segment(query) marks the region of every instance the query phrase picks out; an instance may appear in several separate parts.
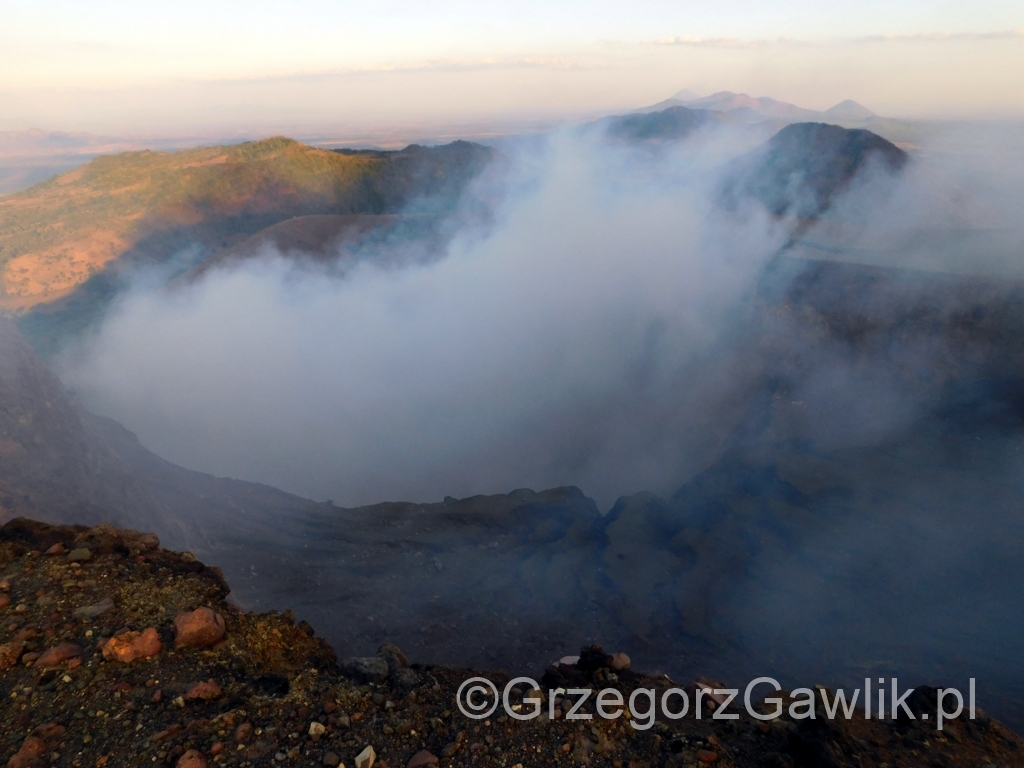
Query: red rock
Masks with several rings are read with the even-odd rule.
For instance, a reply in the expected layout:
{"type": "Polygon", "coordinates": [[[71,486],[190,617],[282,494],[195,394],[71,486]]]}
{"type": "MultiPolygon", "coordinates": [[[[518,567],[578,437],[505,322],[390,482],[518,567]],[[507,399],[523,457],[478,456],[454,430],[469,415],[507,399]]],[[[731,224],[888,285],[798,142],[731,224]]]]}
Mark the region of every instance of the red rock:
{"type": "Polygon", "coordinates": [[[429,765],[436,765],[439,763],[439,759],[427,750],[421,750],[412,756],[412,757],[407,764],[406,768],[422,768],[429,765]]]}
{"type": "Polygon", "coordinates": [[[50,723],[37,727],[31,735],[38,736],[47,741],[56,739],[65,734],[67,730],[65,726],[55,723],[50,723]]]}
{"type": "Polygon", "coordinates": [[[182,613],[175,619],[174,626],[176,635],[175,642],[175,648],[204,648],[215,644],[222,640],[226,631],[225,623],[223,617],[207,607],[201,607],[190,613],[182,613]]]}
{"type": "Polygon", "coordinates": [[[22,640],[17,639],[9,643],[0,645],[0,671],[7,671],[15,667],[17,663],[25,644],[22,640]]]}
{"type": "Polygon", "coordinates": [[[9,596],[5,594],[0,594],[0,609],[7,608],[10,604],[11,601],[9,596]]]}
{"type": "Polygon", "coordinates": [[[83,654],[83,650],[80,646],[69,643],[62,643],[44,652],[37,660],[35,666],[40,667],[55,667],[73,658],[80,658],[83,654]]]}
{"type": "Polygon", "coordinates": [[[51,556],[64,554],[65,550],[64,545],[60,543],[56,543],[46,550],[45,554],[51,556]]]}
{"type": "Polygon", "coordinates": [[[162,700],[162,690],[158,689],[156,691],[151,699],[151,703],[160,703],[162,700]]]}
{"type": "Polygon", "coordinates": [[[5,592],[10,590],[10,583],[7,579],[0,582],[0,590],[5,592]]]}
{"type": "Polygon", "coordinates": [[[235,731],[234,737],[237,742],[245,742],[252,736],[253,730],[252,724],[247,722],[239,725],[235,731]]]}
{"type": "Polygon", "coordinates": [[[611,668],[617,671],[621,671],[630,669],[631,663],[630,657],[624,653],[614,653],[611,658],[611,668]]]}
{"type": "Polygon", "coordinates": [[[210,752],[211,752],[211,755],[216,756],[222,753],[225,749],[225,745],[221,742],[217,742],[212,745],[210,752]]]}
{"type": "Polygon", "coordinates": [[[218,698],[223,695],[222,688],[212,679],[207,681],[201,682],[192,687],[184,696],[185,700],[212,700],[218,698]]]}
{"type": "Polygon", "coordinates": [[[705,750],[697,750],[696,755],[699,762],[706,764],[710,764],[714,762],[718,759],[718,755],[713,752],[705,750]]]}
{"type": "Polygon", "coordinates": [[[36,661],[40,656],[41,654],[34,652],[30,652],[24,654],[21,658],[22,663],[30,665],[36,661]]]}
{"type": "Polygon", "coordinates": [[[35,768],[46,764],[44,760],[42,759],[47,750],[47,746],[44,740],[37,736],[28,736],[17,753],[11,757],[7,764],[7,768],[35,768]]]}
{"type": "Polygon", "coordinates": [[[204,755],[196,750],[192,749],[185,752],[179,759],[176,764],[176,768],[207,768],[208,762],[204,755]]]}
{"type": "Polygon", "coordinates": [[[77,667],[81,666],[82,662],[82,658],[73,658],[68,661],[67,665],[67,669],[70,670],[76,669],[77,667]]]}
{"type": "Polygon", "coordinates": [[[130,663],[138,659],[150,658],[159,654],[162,649],[162,644],[155,628],[149,628],[141,633],[132,631],[113,637],[102,646],[102,652],[105,659],[112,659],[125,663],[130,663]]]}

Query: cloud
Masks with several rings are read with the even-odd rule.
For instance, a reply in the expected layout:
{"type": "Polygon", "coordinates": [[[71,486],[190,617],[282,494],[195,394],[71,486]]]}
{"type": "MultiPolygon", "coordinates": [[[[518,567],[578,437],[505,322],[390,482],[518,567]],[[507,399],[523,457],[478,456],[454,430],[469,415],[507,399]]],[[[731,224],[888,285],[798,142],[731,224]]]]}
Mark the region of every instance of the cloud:
{"type": "Polygon", "coordinates": [[[801,39],[790,37],[769,38],[761,39],[752,38],[679,36],[662,38],[646,43],[662,46],[679,46],[699,48],[718,48],[751,49],[776,48],[811,48],[850,44],[904,42],[945,42],[968,41],[1013,40],[1024,38],[1024,28],[1015,30],[1000,30],[980,33],[970,32],[927,32],[908,34],[883,34],[846,38],[812,39],[801,39]]]}
{"type": "Polygon", "coordinates": [[[275,255],[211,275],[185,291],[134,291],[107,319],[100,334],[61,365],[64,377],[92,407],[125,423],[152,449],[178,463],[220,474],[267,482],[304,495],[349,505],[393,499],[428,499],[577,483],[607,506],[621,493],[650,489],[667,493],[710,460],[743,412],[743,390],[755,376],[734,334],[757,272],[786,237],[782,228],[755,214],[741,227],[714,209],[715,163],[735,151],[709,140],[659,156],[561,136],[538,156],[520,158],[522,176],[507,180],[494,229],[464,228],[439,260],[395,268],[394,242],[343,276],[305,270],[275,255]]]}

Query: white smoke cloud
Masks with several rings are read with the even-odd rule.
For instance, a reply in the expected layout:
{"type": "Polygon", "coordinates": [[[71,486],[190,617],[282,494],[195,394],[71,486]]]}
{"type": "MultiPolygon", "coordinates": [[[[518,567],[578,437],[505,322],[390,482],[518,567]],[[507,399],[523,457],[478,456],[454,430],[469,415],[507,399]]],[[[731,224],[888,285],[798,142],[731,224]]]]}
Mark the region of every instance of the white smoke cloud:
{"type": "Polygon", "coordinates": [[[753,379],[741,343],[722,343],[734,330],[758,271],[785,239],[784,227],[754,215],[741,225],[717,211],[714,201],[721,161],[745,148],[723,138],[700,137],[669,152],[610,147],[596,137],[562,134],[516,165],[491,230],[465,229],[436,262],[394,268],[395,259],[367,258],[342,277],[301,268],[279,256],[208,274],[200,283],[175,290],[135,290],[118,303],[96,336],[61,361],[62,375],[91,408],[124,422],[152,451],[189,468],[269,483],[300,494],[346,505],[577,484],[607,507],[620,494],[644,489],[667,492],[710,461],[741,414],[745,398],[736,396],[753,379]]]}

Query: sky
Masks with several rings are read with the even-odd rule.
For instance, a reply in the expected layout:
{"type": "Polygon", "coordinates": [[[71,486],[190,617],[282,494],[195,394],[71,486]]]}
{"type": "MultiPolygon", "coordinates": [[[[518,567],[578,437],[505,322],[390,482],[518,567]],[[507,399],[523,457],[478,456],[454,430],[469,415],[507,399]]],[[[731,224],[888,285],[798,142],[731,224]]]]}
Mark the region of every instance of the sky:
{"type": "Polygon", "coordinates": [[[398,126],[480,126],[564,119],[653,104],[684,88],[703,94],[727,90],[767,95],[821,110],[850,97],[885,115],[919,117],[1024,115],[1024,4],[999,0],[971,2],[784,2],[648,0],[644,2],[445,2],[297,0],[291,3],[245,2],[38,2],[0,0],[0,131],[34,127],[114,133],[258,130],[282,127],[351,131],[380,130],[398,126]]]}

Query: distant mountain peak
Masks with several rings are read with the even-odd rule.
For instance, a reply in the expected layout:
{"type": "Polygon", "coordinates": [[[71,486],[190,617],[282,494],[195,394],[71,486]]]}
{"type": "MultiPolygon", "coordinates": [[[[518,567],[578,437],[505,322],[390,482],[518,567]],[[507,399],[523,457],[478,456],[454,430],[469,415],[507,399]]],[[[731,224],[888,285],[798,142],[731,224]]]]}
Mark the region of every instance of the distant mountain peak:
{"type": "Polygon", "coordinates": [[[875,116],[875,113],[866,107],[851,99],[847,99],[837,104],[824,112],[826,116],[842,119],[854,120],[867,119],[875,116]]]}
{"type": "Polygon", "coordinates": [[[748,94],[722,90],[700,98],[691,91],[684,89],[668,99],[637,111],[643,113],[656,112],[672,106],[684,106],[690,109],[719,111],[744,122],[753,123],[768,121],[778,122],[837,121],[865,121],[877,116],[871,110],[850,99],[843,101],[824,112],[808,109],[767,96],[755,97],[748,94]]]}
{"type": "Polygon", "coordinates": [[[702,97],[698,94],[691,90],[687,89],[682,89],[670,97],[670,101],[676,101],[685,102],[694,101],[702,97]]]}

